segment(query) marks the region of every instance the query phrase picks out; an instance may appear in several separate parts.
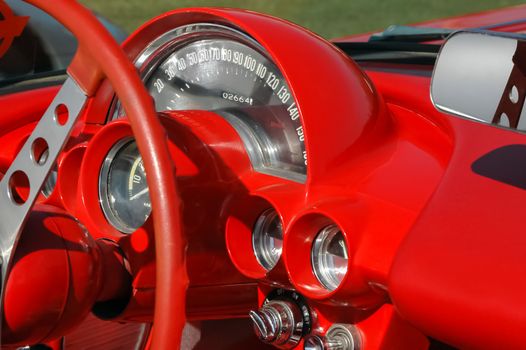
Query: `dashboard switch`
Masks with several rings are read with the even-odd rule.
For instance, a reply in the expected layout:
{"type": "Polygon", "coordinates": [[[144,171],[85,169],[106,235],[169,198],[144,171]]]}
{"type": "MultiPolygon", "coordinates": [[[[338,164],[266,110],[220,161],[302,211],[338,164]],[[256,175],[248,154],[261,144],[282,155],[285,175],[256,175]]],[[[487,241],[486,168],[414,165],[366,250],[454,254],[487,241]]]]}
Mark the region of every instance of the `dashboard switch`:
{"type": "Polygon", "coordinates": [[[299,307],[293,302],[277,300],[273,300],[268,302],[256,311],[250,311],[249,315],[253,323],[254,329],[259,339],[264,342],[275,346],[282,349],[290,349],[296,346],[299,342],[302,336],[303,328],[303,316],[299,307]]]}
{"type": "Polygon", "coordinates": [[[304,350],[361,350],[361,341],[359,333],[355,327],[351,325],[335,324],[327,332],[325,336],[313,335],[306,337],[304,344],[304,350]]]}

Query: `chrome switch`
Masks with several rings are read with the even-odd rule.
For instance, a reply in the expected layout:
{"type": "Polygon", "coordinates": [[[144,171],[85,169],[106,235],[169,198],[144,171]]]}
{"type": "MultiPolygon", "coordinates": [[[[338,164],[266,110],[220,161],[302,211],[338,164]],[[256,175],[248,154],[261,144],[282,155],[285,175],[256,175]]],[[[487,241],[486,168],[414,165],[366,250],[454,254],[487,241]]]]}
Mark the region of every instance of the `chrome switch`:
{"type": "Polygon", "coordinates": [[[313,335],[306,337],[304,344],[304,350],[361,350],[361,338],[357,329],[353,325],[334,324],[327,332],[325,336],[313,335]]]}
{"type": "Polygon", "coordinates": [[[296,346],[301,339],[303,330],[303,316],[299,307],[293,302],[278,300],[272,300],[265,304],[258,311],[250,311],[249,315],[253,323],[254,329],[259,339],[264,342],[275,346],[282,349],[290,349],[296,346]]]}

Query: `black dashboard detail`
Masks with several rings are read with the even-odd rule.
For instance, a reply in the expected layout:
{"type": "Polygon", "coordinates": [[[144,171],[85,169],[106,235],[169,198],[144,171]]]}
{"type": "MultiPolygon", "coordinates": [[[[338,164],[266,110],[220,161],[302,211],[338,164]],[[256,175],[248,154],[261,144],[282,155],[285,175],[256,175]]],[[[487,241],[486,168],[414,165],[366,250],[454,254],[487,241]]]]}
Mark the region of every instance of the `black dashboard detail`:
{"type": "Polygon", "coordinates": [[[477,174],[521,189],[526,190],[526,145],[515,144],[517,145],[509,145],[494,150],[486,154],[474,162],[471,168],[477,174]]]}

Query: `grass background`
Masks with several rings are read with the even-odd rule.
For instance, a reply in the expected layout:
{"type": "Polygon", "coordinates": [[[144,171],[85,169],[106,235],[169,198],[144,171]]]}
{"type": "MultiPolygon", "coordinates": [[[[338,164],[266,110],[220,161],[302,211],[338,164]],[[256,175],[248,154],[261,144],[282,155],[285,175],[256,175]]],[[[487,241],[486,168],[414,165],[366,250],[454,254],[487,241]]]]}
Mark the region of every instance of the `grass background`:
{"type": "Polygon", "coordinates": [[[372,0],[81,0],[82,3],[103,15],[129,32],[132,31],[145,21],[159,14],[175,8],[197,6],[215,6],[245,8],[274,15],[297,23],[327,38],[332,38],[350,34],[383,29],[391,24],[406,24],[426,20],[519,4],[525,2],[514,0],[372,0]]]}

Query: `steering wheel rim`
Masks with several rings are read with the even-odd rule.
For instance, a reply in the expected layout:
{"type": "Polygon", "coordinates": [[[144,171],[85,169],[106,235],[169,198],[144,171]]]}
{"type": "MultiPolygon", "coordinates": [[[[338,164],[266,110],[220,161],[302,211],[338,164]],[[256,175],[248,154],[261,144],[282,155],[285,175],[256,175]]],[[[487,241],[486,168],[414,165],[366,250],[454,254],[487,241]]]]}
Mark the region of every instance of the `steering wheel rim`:
{"type": "Polygon", "coordinates": [[[79,44],[77,52],[68,70],[68,74],[77,84],[88,98],[93,96],[105,75],[111,83],[125,110],[146,169],[154,220],[156,259],[156,282],[154,322],[151,339],[151,349],[165,349],[180,345],[182,333],[185,322],[185,297],[188,280],[184,261],[185,247],[182,231],[180,212],[181,204],[174,178],[175,168],[169,154],[165,131],[157,117],[152,100],[133,66],[120,47],[92,13],[74,0],[57,0],[52,2],[44,0],[24,0],[55,18],[73,33],[79,44]]]}

